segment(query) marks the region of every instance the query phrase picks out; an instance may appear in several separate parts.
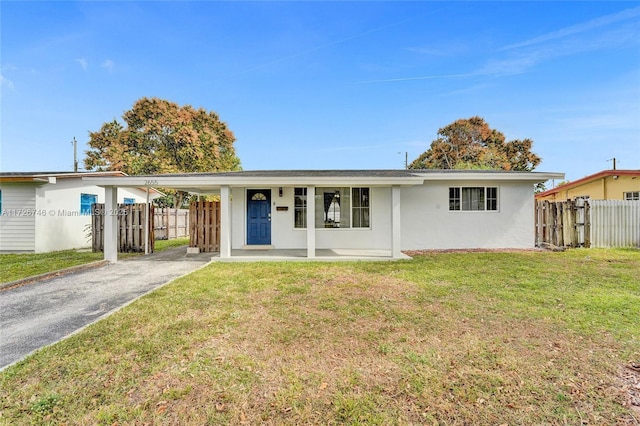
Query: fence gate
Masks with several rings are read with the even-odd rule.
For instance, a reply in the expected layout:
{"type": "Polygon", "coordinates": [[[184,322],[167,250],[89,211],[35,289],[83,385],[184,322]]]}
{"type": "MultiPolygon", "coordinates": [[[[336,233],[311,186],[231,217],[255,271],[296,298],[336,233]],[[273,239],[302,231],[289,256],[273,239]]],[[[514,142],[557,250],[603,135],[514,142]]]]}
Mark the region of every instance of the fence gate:
{"type": "Polygon", "coordinates": [[[167,208],[162,208],[156,207],[154,210],[154,228],[155,238],[159,240],[166,240],[189,236],[189,211],[185,209],[167,208]]]}
{"type": "Polygon", "coordinates": [[[590,247],[590,225],[589,202],[583,199],[578,199],[559,202],[540,201],[536,203],[535,219],[536,245],[540,246],[546,244],[561,247],[590,247]]]}
{"type": "MultiPolygon", "coordinates": [[[[145,252],[145,233],[144,229],[146,209],[146,204],[142,203],[136,204],[118,204],[118,252],[145,252]]],[[[100,203],[92,204],[92,252],[100,252],[104,250],[104,204],[100,203]]],[[[154,208],[151,204],[149,207],[150,215],[148,236],[149,238],[149,253],[154,251],[154,208]]]]}
{"type": "Polygon", "coordinates": [[[200,252],[218,252],[220,249],[220,203],[211,201],[198,201],[191,203],[189,210],[189,223],[190,247],[196,247],[200,249],[200,252]]]}

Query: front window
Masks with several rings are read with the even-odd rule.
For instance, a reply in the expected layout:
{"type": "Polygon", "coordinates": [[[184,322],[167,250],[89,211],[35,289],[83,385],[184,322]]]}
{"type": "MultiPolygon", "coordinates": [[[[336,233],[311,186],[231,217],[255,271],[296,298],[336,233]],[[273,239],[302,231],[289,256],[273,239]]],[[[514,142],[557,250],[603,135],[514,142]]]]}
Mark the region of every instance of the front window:
{"type": "Polygon", "coordinates": [[[307,208],[307,188],[294,188],[294,228],[306,228],[307,220],[307,216],[306,212],[307,208]]]}
{"type": "MultiPolygon", "coordinates": [[[[321,188],[317,187],[315,191],[315,222],[316,228],[370,228],[370,188],[329,187],[321,188]]],[[[294,188],[294,228],[307,228],[307,188],[294,188]]]]}
{"type": "Polygon", "coordinates": [[[97,195],[93,194],[86,194],[82,193],[81,195],[80,202],[80,214],[83,215],[91,215],[91,205],[97,202],[97,195]]]}
{"type": "Polygon", "coordinates": [[[631,192],[625,192],[624,195],[624,200],[634,201],[640,200],[640,191],[633,191],[631,192]]]}
{"type": "Polygon", "coordinates": [[[370,205],[369,188],[352,188],[352,200],[353,204],[352,211],[353,212],[352,223],[354,228],[366,228],[370,227],[370,205]]]}
{"type": "Polygon", "coordinates": [[[324,219],[324,223],[325,227],[340,227],[341,212],[340,197],[340,191],[337,190],[333,192],[324,192],[324,205],[325,209],[324,212],[325,216],[324,219]]]}
{"type": "Polygon", "coordinates": [[[498,211],[498,192],[497,187],[449,187],[449,211],[498,211]]]}

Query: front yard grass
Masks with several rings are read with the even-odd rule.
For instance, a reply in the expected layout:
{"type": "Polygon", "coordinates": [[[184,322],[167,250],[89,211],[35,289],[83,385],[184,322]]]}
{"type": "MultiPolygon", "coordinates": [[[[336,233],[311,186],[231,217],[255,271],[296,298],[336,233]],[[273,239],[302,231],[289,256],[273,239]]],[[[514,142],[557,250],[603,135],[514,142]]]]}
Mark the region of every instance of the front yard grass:
{"type": "MultiPolygon", "coordinates": [[[[60,270],[101,260],[103,259],[103,253],[95,253],[85,250],[67,250],[55,252],[34,254],[33,253],[17,254],[0,254],[0,283],[6,283],[17,280],[60,270]]],[[[155,251],[161,251],[170,248],[188,245],[189,241],[188,237],[170,240],[157,240],[155,243],[155,251]]],[[[119,258],[125,258],[140,255],[137,253],[120,253],[119,258]]]]}
{"type": "Polygon", "coordinates": [[[39,352],[0,373],[0,424],[24,424],[398,424],[561,425],[638,424],[640,416],[628,407],[618,378],[623,365],[640,360],[640,251],[588,249],[563,252],[469,253],[424,254],[411,261],[339,263],[308,262],[214,263],[156,291],[60,343],[39,352]]]}
{"type": "Polygon", "coordinates": [[[0,254],[0,283],[5,283],[42,274],[52,272],[71,267],[85,264],[101,260],[103,257],[102,253],[92,253],[91,251],[69,250],[46,253],[4,254],[0,254]]]}

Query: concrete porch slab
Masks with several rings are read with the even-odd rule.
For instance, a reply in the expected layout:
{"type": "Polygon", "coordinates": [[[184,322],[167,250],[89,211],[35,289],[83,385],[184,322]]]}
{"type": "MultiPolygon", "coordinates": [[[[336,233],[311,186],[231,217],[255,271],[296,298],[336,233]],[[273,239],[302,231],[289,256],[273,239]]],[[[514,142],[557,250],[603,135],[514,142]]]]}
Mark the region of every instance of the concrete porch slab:
{"type": "Polygon", "coordinates": [[[213,253],[212,262],[245,262],[268,261],[391,261],[396,260],[411,259],[411,257],[404,254],[399,258],[392,257],[390,250],[365,250],[343,249],[316,249],[315,253],[315,257],[308,258],[306,249],[286,249],[254,250],[232,249],[230,258],[220,258],[218,253],[213,253]]]}

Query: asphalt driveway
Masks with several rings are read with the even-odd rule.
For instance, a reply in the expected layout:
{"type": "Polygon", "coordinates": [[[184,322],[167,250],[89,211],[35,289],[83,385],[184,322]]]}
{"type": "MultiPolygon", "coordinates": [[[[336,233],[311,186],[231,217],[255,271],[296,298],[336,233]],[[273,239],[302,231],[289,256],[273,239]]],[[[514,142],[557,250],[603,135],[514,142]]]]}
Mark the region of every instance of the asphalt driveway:
{"type": "Polygon", "coordinates": [[[211,260],[212,253],[186,254],[186,248],[180,247],[145,256],[136,257],[100,267],[40,281],[0,292],[0,370],[22,359],[35,350],[54,343],[126,305],[139,297],[203,266],[211,260]]]}

